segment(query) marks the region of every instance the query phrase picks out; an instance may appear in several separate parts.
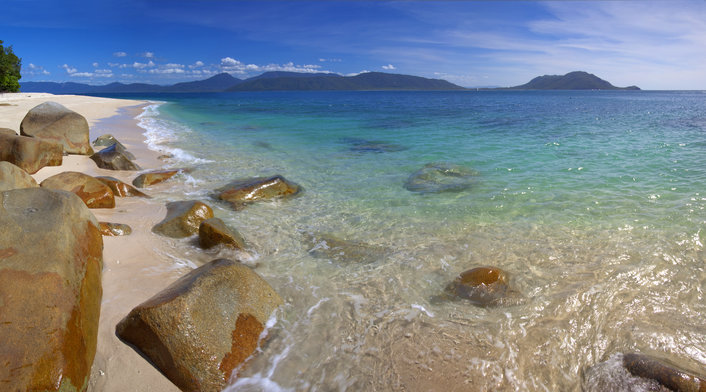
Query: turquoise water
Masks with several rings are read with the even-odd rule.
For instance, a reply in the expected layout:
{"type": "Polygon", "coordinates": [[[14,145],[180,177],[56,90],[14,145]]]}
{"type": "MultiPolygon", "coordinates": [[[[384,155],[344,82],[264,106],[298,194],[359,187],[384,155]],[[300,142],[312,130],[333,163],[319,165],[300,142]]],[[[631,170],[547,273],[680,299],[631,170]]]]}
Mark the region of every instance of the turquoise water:
{"type": "Polygon", "coordinates": [[[706,217],[706,92],[487,92],[279,92],[157,96],[141,120],[152,148],[175,154],[167,166],[195,168],[182,182],[156,196],[165,200],[201,198],[216,208],[216,215],[241,232],[251,245],[248,255],[238,255],[271,283],[287,303],[263,351],[243,372],[232,390],[419,390],[570,390],[582,388],[582,372],[616,352],[638,351],[661,354],[688,368],[706,368],[704,240],[706,217]],[[486,264],[506,269],[519,299],[503,307],[478,308],[466,302],[433,300],[459,272],[486,264]],[[297,199],[254,205],[237,212],[211,198],[212,191],[235,178],[280,174],[304,187],[305,192],[297,199]],[[462,191],[414,193],[404,187],[410,175],[430,163],[457,165],[477,173],[462,191]],[[364,260],[315,251],[327,245],[326,237],[352,242],[364,260]]]}

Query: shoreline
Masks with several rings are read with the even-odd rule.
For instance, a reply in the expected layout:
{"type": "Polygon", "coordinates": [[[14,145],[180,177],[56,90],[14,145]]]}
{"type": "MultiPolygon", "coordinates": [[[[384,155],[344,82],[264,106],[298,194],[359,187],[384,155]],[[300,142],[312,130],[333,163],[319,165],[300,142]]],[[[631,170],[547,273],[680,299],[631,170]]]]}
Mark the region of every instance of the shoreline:
{"type": "MultiPolygon", "coordinates": [[[[153,234],[150,229],[166,215],[166,208],[163,202],[139,197],[116,198],[116,207],[111,209],[90,209],[98,221],[128,224],[133,230],[131,235],[114,237],[103,236],[103,260],[102,283],[103,291],[97,341],[97,347],[87,391],[178,391],[177,387],[132,348],[118,339],[115,333],[115,325],[136,306],[151,297],[187,271],[174,265],[168,255],[173,252],[167,239],[153,234]]],[[[139,116],[150,103],[145,101],[139,101],[83,96],[26,93],[7,99],[7,93],[0,97],[0,102],[10,105],[0,105],[0,126],[12,129],[19,133],[19,125],[28,110],[46,101],[55,101],[84,116],[89,124],[91,142],[98,136],[108,133],[113,134],[137,158],[133,161],[142,167],[144,171],[161,168],[165,164],[157,158],[161,153],[149,149],[144,134],[145,130],[138,126],[139,116]]],[[[63,171],[77,171],[93,176],[112,176],[129,184],[140,171],[120,171],[101,169],[87,156],[77,155],[66,155],[61,166],[46,166],[31,176],[38,182],[63,171]]]]}

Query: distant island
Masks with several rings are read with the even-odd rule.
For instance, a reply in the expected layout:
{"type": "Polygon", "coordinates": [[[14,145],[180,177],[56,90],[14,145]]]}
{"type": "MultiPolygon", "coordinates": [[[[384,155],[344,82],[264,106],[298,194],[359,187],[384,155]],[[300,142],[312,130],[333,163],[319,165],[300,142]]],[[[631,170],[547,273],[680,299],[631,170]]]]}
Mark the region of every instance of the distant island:
{"type": "Polygon", "coordinates": [[[537,77],[525,84],[519,86],[504,88],[512,90],[641,90],[636,86],[622,87],[617,87],[606,81],[592,74],[581,71],[576,71],[561,75],[546,75],[537,77]]]}
{"type": "MultiPolygon", "coordinates": [[[[179,83],[167,86],[141,83],[126,84],[117,82],[99,86],[69,82],[64,83],[50,82],[21,82],[21,92],[44,92],[56,94],[103,94],[126,93],[193,93],[216,92],[253,91],[404,91],[460,91],[468,89],[441,79],[433,79],[407,75],[376,72],[367,72],[352,76],[345,76],[329,73],[310,73],[280,72],[274,71],[246,79],[238,79],[227,73],[222,73],[204,80],[179,83]]],[[[550,75],[540,76],[523,85],[505,88],[483,88],[479,90],[641,90],[635,86],[620,88],[587,72],[577,71],[562,75],[550,75]]]]}

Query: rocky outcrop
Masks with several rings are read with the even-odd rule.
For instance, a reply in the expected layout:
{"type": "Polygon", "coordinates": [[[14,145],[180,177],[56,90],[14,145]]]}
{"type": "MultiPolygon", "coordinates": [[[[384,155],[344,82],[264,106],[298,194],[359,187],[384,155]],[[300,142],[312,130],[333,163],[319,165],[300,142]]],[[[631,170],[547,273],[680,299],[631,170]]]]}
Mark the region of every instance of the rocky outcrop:
{"type": "Polygon", "coordinates": [[[56,102],[45,102],[35,107],[29,111],[22,121],[20,127],[20,131],[21,135],[57,142],[63,145],[64,152],[71,154],[90,155],[94,153],[89,141],[89,128],[87,120],[81,115],[71,110],[56,102]]]}
{"type": "Polygon", "coordinates": [[[202,248],[208,249],[218,245],[223,245],[232,248],[241,250],[245,248],[245,241],[239,232],[230,228],[219,218],[210,218],[200,223],[199,230],[199,243],[202,248]]]}
{"type": "Polygon", "coordinates": [[[200,224],[205,220],[213,217],[213,210],[206,204],[196,200],[180,201],[167,203],[167,215],[162,221],[153,227],[152,231],[158,234],[174,238],[184,238],[198,233],[200,224]]]}
{"type": "Polygon", "coordinates": [[[47,189],[60,190],[71,192],[79,196],[89,208],[115,208],[115,203],[114,194],[109,187],[100,181],[92,177],[82,173],[69,171],[57,174],[48,178],[41,182],[40,186],[47,189]]]}
{"type": "Polygon", "coordinates": [[[57,143],[29,137],[16,135],[14,131],[10,132],[0,133],[0,161],[7,161],[21,168],[31,174],[35,173],[42,168],[46,166],[58,166],[62,164],[63,156],[63,146],[57,143]]]}
{"type": "Polygon", "coordinates": [[[11,189],[34,188],[39,186],[35,180],[27,172],[16,166],[8,162],[0,162],[0,191],[13,190],[11,189]]]}
{"type": "Polygon", "coordinates": [[[96,350],[98,324],[101,300],[102,239],[94,216],[75,194],[36,188],[0,192],[0,327],[0,377],[3,391],[85,391],[96,350]]]}
{"type": "Polygon", "coordinates": [[[103,236],[124,236],[129,235],[133,232],[130,226],[126,224],[115,223],[105,222],[99,222],[100,231],[103,236]]]}
{"type": "Polygon", "coordinates": [[[383,247],[352,240],[341,239],[328,234],[318,233],[314,235],[307,235],[308,239],[309,254],[317,258],[323,258],[339,262],[352,263],[370,263],[384,259],[389,255],[389,250],[383,247]]]}
{"type": "Polygon", "coordinates": [[[123,182],[113,177],[107,176],[99,176],[95,178],[103,183],[109,187],[112,191],[116,197],[140,197],[151,198],[149,196],[130,185],[123,182]]]}
{"type": "Polygon", "coordinates": [[[281,299],[268,283],[248,267],[230,260],[218,259],[193,270],[150,299],[136,307],[117,325],[116,332],[119,338],[128,343],[145,356],[182,391],[220,391],[225,387],[233,371],[255,352],[268,320],[282,303],[281,299]]]}
{"type": "Polygon", "coordinates": [[[139,166],[131,161],[123,152],[118,151],[118,144],[113,144],[90,156],[90,157],[96,164],[100,168],[111,170],[142,170],[139,166]]]}
{"type": "Polygon", "coordinates": [[[171,170],[162,170],[152,171],[145,173],[141,174],[132,181],[133,185],[139,188],[142,188],[166,181],[177,174],[183,170],[177,169],[171,170]]]}
{"type": "Polygon", "coordinates": [[[260,177],[236,180],[217,190],[217,197],[221,200],[230,202],[234,209],[239,209],[251,203],[263,200],[268,200],[286,198],[297,195],[301,190],[300,186],[287,180],[281,176],[277,175],[272,177],[260,177]]]}
{"type": "Polygon", "coordinates": [[[499,304],[505,297],[508,293],[508,282],[509,280],[505,271],[495,267],[478,267],[463,272],[445,289],[452,295],[470,300],[474,305],[483,306],[490,306],[499,304]]]}
{"type": "Polygon", "coordinates": [[[473,185],[478,174],[477,172],[466,167],[444,163],[430,163],[414,173],[408,178],[404,185],[406,189],[413,192],[426,193],[455,192],[461,191],[469,188],[473,185]]]}

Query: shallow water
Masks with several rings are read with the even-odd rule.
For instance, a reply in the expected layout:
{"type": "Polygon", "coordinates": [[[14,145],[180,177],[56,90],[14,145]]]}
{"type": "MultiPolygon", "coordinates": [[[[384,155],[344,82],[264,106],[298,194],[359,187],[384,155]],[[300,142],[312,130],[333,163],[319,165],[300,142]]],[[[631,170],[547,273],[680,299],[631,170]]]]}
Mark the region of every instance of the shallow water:
{"type": "MultiPolygon", "coordinates": [[[[706,202],[706,93],[696,92],[272,92],[163,96],[140,117],[151,147],[175,154],[169,165],[196,169],[154,196],[165,201],[199,197],[215,207],[216,215],[241,232],[251,245],[249,254],[232,255],[253,266],[287,302],[262,352],[249,363],[230,390],[580,390],[586,369],[618,352],[637,351],[660,354],[689,369],[706,368],[705,236],[706,202]],[[507,270],[517,297],[502,306],[481,308],[464,301],[434,300],[460,272],[487,264],[507,270]],[[209,197],[213,190],[236,178],[280,174],[304,187],[304,194],[292,200],[255,204],[237,212],[209,197]],[[412,192],[404,188],[409,176],[430,163],[460,165],[477,174],[470,185],[451,192],[412,192]],[[350,249],[326,253],[329,244],[344,245],[350,240],[350,249]]],[[[175,243],[175,263],[202,263],[211,259],[188,243],[175,243]]]]}

